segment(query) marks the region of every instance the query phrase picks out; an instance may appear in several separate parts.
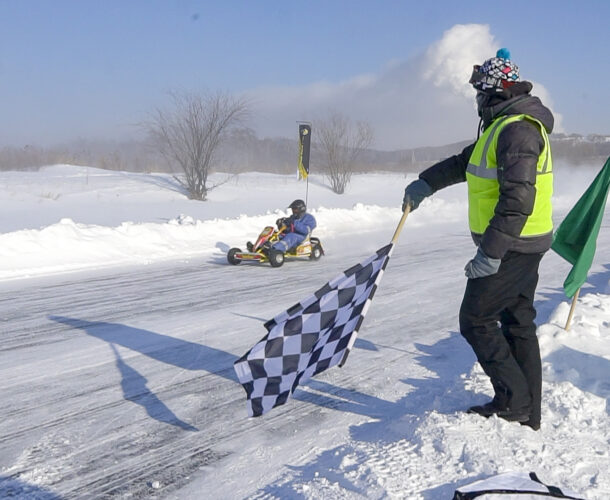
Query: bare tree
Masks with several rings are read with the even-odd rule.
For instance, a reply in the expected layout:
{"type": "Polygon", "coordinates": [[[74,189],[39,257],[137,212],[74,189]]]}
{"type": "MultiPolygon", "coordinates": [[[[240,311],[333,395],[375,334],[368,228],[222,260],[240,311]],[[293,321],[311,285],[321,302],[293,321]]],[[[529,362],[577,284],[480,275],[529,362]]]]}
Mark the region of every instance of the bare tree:
{"type": "Polygon", "coordinates": [[[355,163],[359,154],[373,142],[373,130],[369,123],[365,122],[352,123],[350,119],[338,112],[333,112],[328,118],[315,123],[317,142],[317,147],[322,157],[322,162],[333,191],[338,194],[343,194],[355,169],[355,163]]]}
{"type": "Polygon", "coordinates": [[[173,110],[167,111],[157,109],[151,123],[147,125],[154,146],[171,166],[178,166],[184,174],[184,178],[175,178],[188,193],[190,199],[205,201],[208,191],[214,187],[208,185],[208,177],[214,164],[218,148],[228,131],[239,123],[248,115],[248,101],[220,92],[205,95],[175,92],[170,94],[173,102],[173,110]]]}

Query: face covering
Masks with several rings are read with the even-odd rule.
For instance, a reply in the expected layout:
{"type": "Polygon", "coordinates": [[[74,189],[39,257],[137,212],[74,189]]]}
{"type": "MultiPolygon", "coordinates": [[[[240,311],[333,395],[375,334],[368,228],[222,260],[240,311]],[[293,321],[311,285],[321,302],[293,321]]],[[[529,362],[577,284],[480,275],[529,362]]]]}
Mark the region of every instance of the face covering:
{"type": "Polygon", "coordinates": [[[487,104],[489,100],[489,95],[483,92],[478,91],[476,95],[476,99],[478,114],[480,117],[482,114],[482,110],[487,104]]]}

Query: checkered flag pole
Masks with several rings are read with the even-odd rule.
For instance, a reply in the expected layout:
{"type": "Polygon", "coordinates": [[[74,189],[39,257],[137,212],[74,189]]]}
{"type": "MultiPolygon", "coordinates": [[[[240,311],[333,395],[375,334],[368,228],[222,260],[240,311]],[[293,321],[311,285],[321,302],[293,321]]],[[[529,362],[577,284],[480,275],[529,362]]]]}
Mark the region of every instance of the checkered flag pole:
{"type": "Polygon", "coordinates": [[[243,356],[234,363],[236,373],[247,394],[248,416],[260,416],[275,407],[285,403],[298,385],[305,382],[313,376],[337,364],[343,365],[353,345],[360,327],[383,274],[408,211],[406,210],[391,243],[380,249],[373,255],[330,281],[312,295],[265,323],[268,334],[243,356]]]}

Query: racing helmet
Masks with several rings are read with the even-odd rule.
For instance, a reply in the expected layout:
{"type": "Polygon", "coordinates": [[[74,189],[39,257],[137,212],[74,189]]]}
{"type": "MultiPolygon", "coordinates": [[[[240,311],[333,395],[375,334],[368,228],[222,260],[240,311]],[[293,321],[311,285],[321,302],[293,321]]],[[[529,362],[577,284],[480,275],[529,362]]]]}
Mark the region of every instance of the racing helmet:
{"type": "Polygon", "coordinates": [[[296,199],[287,207],[291,209],[292,209],[292,213],[298,218],[300,218],[305,214],[306,210],[306,205],[304,201],[300,199],[296,199]]]}

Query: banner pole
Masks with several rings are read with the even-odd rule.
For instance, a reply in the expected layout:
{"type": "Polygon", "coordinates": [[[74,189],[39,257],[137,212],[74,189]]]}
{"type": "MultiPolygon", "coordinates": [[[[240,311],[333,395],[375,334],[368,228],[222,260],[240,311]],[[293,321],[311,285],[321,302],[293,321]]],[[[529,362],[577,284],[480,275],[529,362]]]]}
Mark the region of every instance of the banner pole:
{"type": "Polygon", "coordinates": [[[567,332],[569,330],[571,321],[575,308],[576,303],[579,295],[580,289],[581,288],[578,288],[573,297],[573,298],[570,310],[566,324],[564,328],[567,332]]]}

